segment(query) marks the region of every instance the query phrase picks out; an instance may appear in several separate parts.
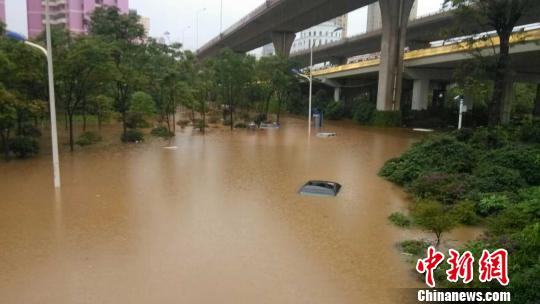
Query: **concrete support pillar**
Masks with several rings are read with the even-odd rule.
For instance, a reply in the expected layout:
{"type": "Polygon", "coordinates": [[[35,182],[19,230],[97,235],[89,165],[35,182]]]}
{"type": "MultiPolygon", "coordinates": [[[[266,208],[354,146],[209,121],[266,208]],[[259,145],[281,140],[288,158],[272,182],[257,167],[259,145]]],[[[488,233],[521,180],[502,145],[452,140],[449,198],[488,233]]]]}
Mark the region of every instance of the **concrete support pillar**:
{"type": "Polygon", "coordinates": [[[280,56],[288,58],[289,57],[292,45],[295,39],[296,33],[292,32],[277,31],[272,33],[272,39],[276,54],[280,56]]]}
{"type": "Polygon", "coordinates": [[[340,101],[341,99],[341,87],[335,87],[334,90],[334,101],[340,101]]]}
{"type": "Polygon", "coordinates": [[[427,79],[422,79],[414,80],[413,85],[412,106],[412,110],[426,110],[428,107],[428,101],[430,90],[430,80],[426,78],[427,79]]]}
{"type": "Polygon", "coordinates": [[[501,112],[501,124],[508,124],[510,121],[513,96],[513,80],[509,79],[511,80],[506,81],[505,85],[506,87],[506,92],[502,99],[501,112]]]}
{"type": "Polygon", "coordinates": [[[379,0],[381,12],[382,26],[382,36],[378,87],[377,104],[377,110],[399,110],[402,85],[403,63],[403,57],[405,45],[406,29],[411,9],[415,0],[379,0]]]}

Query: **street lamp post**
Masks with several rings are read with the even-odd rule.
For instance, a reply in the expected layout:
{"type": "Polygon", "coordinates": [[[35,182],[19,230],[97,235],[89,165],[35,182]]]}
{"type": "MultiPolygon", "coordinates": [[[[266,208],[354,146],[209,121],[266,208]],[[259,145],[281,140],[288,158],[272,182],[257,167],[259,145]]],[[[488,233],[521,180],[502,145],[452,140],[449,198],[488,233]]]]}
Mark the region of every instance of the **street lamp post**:
{"type": "Polygon", "coordinates": [[[220,30],[219,34],[221,34],[223,29],[223,0],[221,0],[220,3],[220,30]]]}
{"type": "Polygon", "coordinates": [[[292,71],[299,76],[304,78],[308,80],[309,84],[309,94],[308,125],[308,136],[312,135],[311,134],[312,106],[312,101],[313,79],[313,45],[311,39],[309,40],[310,50],[310,60],[309,75],[307,76],[303,74],[296,70],[292,71]]]}
{"type": "Polygon", "coordinates": [[[185,48],[185,32],[190,29],[191,29],[191,26],[189,26],[185,27],[184,29],[182,29],[181,33],[182,31],[182,47],[185,48]]]}
{"type": "Polygon", "coordinates": [[[195,51],[198,49],[198,24],[199,14],[200,14],[205,11],[206,11],[206,8],[202,8],[196,12],[196,19],[195,24],[196,34],[195,51]]]}
{"type": "Polygon", "coordinates": [[[53,167],[54,187],[58,189],[61,185],[59,162],[58,139],[57,131],[55,97],[53,63],[52,54],[52,46],[50,28],[49,5],[49,0],[46,0],[46,6],[45,10],[46,20],[46,31],[47,49],[37,44],[30,42],[23,36],[14,32],[6,32],[7,37],[24,43],[29,46],[37,49],[47,57],[48,72],[49,100],[50,111],[51,129],[52,154],[53,162],[53,167]]]}

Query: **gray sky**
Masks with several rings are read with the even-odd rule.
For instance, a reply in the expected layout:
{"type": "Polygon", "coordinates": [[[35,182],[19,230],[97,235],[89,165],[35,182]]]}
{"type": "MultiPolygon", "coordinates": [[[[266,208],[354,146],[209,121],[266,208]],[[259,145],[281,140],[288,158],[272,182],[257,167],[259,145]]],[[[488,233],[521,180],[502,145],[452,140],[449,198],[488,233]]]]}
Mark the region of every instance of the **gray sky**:
{"type": "MultiPolygon", "coordinates": [[[[254,9],[265,2],[265,0],[138,0],[130,0],[130,8],[137,10],[139,14],[150,18],[150,35],[156,37],[162,37],[166,31],[170,32],[170,41],[182,42],[183,36],[186,48],[193,49],[195,45],[195,16],[197,11],[205,8],[207,9],[199,14],[199,46],[217,35],[220,28],[220,3],[223,1],[223,28],[225,29],[254,9]]],[[[26,21],[26,0],[6,0],[7,22],[9,29],[26,34],[27,30],[26,21]]],[[[349,13],[349,34],[353,35],[363,32],[365,28],[367,10],[365,8],[349,13]]],[[[419,0],[418,15],[424,15],[440,8],[443,0],[419,0]]]]}

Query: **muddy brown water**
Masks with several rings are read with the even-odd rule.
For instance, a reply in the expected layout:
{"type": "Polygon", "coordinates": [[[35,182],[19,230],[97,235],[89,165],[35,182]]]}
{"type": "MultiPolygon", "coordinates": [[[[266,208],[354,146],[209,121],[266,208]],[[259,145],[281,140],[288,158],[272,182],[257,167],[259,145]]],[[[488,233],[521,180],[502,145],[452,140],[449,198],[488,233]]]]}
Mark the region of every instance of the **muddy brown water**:
{"type": "MultiPolygon", "coordinates": [[[[114,144],[61,154],[62,190],[56,193],[52,188],[50,154],[23,161],[0,162],[0,298],[2,303],[397,303],[396,288],[422,286],[395,246],[397,242],[416,233],[399,230],[388,223],[387,216],[394,211],[405,209],[408,202],[403,190],[378,177],[377,172],[386,160],[400,154],[422,136],[409,131],[362,128],[350,123],[331,123],[324,129],[338,133],[336,138],[308,138],[304,120],[288,118],[280,130],[256,131],[213,129],[205,136],[194,134],[189,127],[171,141],[151,140],[141,144],[128,145],[114,144]],[[340,182],[343,187],[337,198],[304,197],[297,194],[299,187],[308,179],[326,179],[340,182]],[[178,146],[176,150],[162,148],[171,145],[178,146]]],[[[472,238],[475,233],[463,228],[449,237],[461,240],[472,238]]]]}

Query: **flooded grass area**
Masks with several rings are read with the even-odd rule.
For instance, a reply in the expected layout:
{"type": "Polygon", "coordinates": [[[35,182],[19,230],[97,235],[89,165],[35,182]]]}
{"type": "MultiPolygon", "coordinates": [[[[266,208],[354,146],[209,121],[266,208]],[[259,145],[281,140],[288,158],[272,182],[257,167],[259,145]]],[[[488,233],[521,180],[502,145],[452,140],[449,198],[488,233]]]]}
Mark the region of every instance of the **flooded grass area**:
{"type": "MultiPolygon", "coordinates": [[[[188,127],[171,140],[150,139],[143,143],[123,145],[118,142],[119,132],[116,127],[106,127],[104,143],[70,153],[63,147],[61,156],[62,190],[56,193],[52,186],[50,155],[46,153],[32,159],[0,163],[0,295],[4,303],[395,303],[395,288],[423,286],[394,245],[412,233],[392,226],[387,219],[390,213],[406,208],[408,201],[404,191],[376,175],[386,160],[399,155],[422,136],[409,130],[365,128],[351,123],[329,123],[323,131],[338,133],[336,137],[318,138],[315,133],[308,139],[306,121],[287,117],[279,130],[231,131],[226,128],[211,128],[204,137],[188,127]],[[343,185],[336,198],[301,196],[296,192],[307,180],[331,180],[343,185]],[[178,149],[163,149],[172,145],[178,149]]],[[[450,235],[449,239],[469,239],[478,233],[473,229],[461,229],[450,235]]]]}

